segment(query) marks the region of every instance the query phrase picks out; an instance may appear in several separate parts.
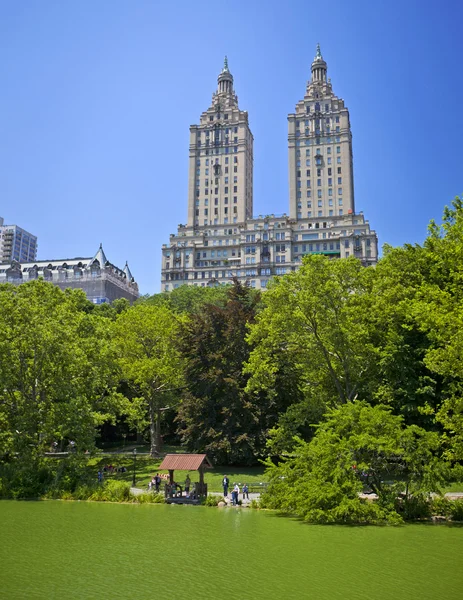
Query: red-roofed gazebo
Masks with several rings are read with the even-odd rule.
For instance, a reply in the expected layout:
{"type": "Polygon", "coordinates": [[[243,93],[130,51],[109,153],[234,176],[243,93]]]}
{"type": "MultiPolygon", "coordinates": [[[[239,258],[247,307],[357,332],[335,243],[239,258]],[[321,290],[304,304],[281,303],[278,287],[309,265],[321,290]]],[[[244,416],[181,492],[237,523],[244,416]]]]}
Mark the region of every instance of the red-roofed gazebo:
{"type": "Polygon", "coordinates": [[[194,483],[193,500],[199,498],[207,496],[207,485],[204,481],[204,470],[213,466],[206,454],[167,454],[163,460],[159,468],[161,470],[168,470],[169,474],[169,486],[166,486],[166,496],[169,501],[178,501],[182,499],[182,493],[180,487],[180,497],[178,493],[172,496],[171,489],[175,485],[174,476],[174,470],[184,470],[189,471],[196,470],[199,474],[199,482],[194,483]]]}

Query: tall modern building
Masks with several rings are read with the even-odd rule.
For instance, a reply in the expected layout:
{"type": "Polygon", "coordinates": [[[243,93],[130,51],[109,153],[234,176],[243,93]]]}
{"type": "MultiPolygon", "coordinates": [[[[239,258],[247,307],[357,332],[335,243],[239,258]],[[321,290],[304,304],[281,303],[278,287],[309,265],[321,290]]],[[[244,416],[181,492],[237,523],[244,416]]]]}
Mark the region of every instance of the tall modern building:
{"type": "Polygon", "coordinates": [[[35,260],[37,253],[37,237],[16,225],[4,225],[4,219],[0,217],[0,263],[4,262],[8,262],[13,260],[26,262],[35,260]]]}
{"type": "Polygon", "coordinates": [[[375,264],[378,256],[378,239],[361,212],[355,213],[353,174],[352,136],[348,110],[341,99],[335,95],[327,75],[327,67],[318,45],[304,97],[288,117],[289,193],[289,214],[252,216],[253,202],[253,137],[249,127],[247,112],[240,110],[227,60],[218,78],[218,86],[208,110],[201,115],[199,125],[190,126],[188,220],[186,225],[180,225],[176,234],[171,234],[169,243],[162,246],[162,291],[169,291],[184,284],[202,286],[227,283],[234,277],[254,287],[265,289],[270,278],[296,270],[305,254],[321,254],[334,258],[356,256],[366,266],[375,264]]]}

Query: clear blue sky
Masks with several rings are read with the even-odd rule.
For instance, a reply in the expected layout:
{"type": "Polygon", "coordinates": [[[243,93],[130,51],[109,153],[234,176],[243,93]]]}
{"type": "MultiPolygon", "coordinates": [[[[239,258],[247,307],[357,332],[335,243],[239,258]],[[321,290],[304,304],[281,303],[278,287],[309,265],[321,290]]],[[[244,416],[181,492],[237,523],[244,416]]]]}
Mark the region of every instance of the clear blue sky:
{"type": "Polygon", "coordinates": [[[30,0],[23,2],[0,0],[0,216],[27,229],[39,236],[39,259],[94,255],[101,241],[109,260],[122,268],[127,259],[143,293],[159,292],[161,248],[179,223],[186,222],[189,127],[208,106],[226,53],[242,109],[248,110],[254,139],[254,214],[288,212],[287,157],[287,115],[302,98],[318,40],[335,90],[349,106],[353,131],[356,208],[363,211],[379,235],[380,245],[422,242],[429,219],[440,218],[444,205],[463,190],[463,95],[462,42],[463,4],[457,0],[440,2],[379,0],[312,2],[307,0],[210,2],[180,0],[176,2],[109,0],[30,0]]]}

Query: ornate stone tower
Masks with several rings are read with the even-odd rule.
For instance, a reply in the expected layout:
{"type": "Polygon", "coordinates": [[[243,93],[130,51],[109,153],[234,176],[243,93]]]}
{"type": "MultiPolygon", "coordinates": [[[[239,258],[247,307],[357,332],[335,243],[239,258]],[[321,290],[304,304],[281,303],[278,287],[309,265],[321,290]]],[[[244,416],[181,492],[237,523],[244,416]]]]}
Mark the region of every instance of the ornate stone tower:
{"type": "Polygon", "coordinates": [[[333,93],[331,82],[327,77],[327,64],[321,54],[319,44],[311,68],[312,78],[307,84],[304,99],[297,103],[295,113],[288,116],[289,180],[290,202],[290,217],[298,220],[308,218],[341,216],[355,212],[354,199],[353,172],[352,137],[350,126],[349,112],[343,101],[333,93]]]}
{"type": "Polygon", "coordinates": [[[225,57],[224,66],[218,77],[217,91],[213,94],[211,106],[201,115],[199,125],[190,125],[188,212],[188,227],[200,228],[205,226],[242,223],[252,216],[253,202],[253,137],[249,127],[247,112],[239,109],[237,96],[233,87],[233,77],[229,70],[227,58],[225,57]]]}

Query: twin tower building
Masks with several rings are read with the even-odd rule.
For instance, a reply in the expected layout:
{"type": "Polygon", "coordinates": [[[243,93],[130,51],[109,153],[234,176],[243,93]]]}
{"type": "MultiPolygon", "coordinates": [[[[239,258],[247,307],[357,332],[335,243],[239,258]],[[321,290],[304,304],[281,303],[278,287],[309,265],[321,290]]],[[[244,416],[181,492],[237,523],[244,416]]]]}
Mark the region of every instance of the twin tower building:
{"type": "Polygon", "coordinates": [[[211,286],[229,282],[233,277],[256,288],[265,289],[270,278],[296,270],[301,265],[302,257],[308,254],[321,254],[334,258],[355,256],[366,266],[375,264],[378,256],[378,239],[361,212],[356,214],[354,199],[352,138],[348,108],[333,92],[331,82],[327,77],[327,66],[318,46],[304,97],[288,117],[289,191],[289,214],[253,216],[253,139],[246,111],[240,110],[227,60],[218,78],[218,87],[212,98],[212,105],[201,115],[199,124],[190,126],[188,209],[188,224],[179,225],[177,234],[170,234],[170,242],[162,246],[162,291],[169,291],[181,285],[211,286]]]}

